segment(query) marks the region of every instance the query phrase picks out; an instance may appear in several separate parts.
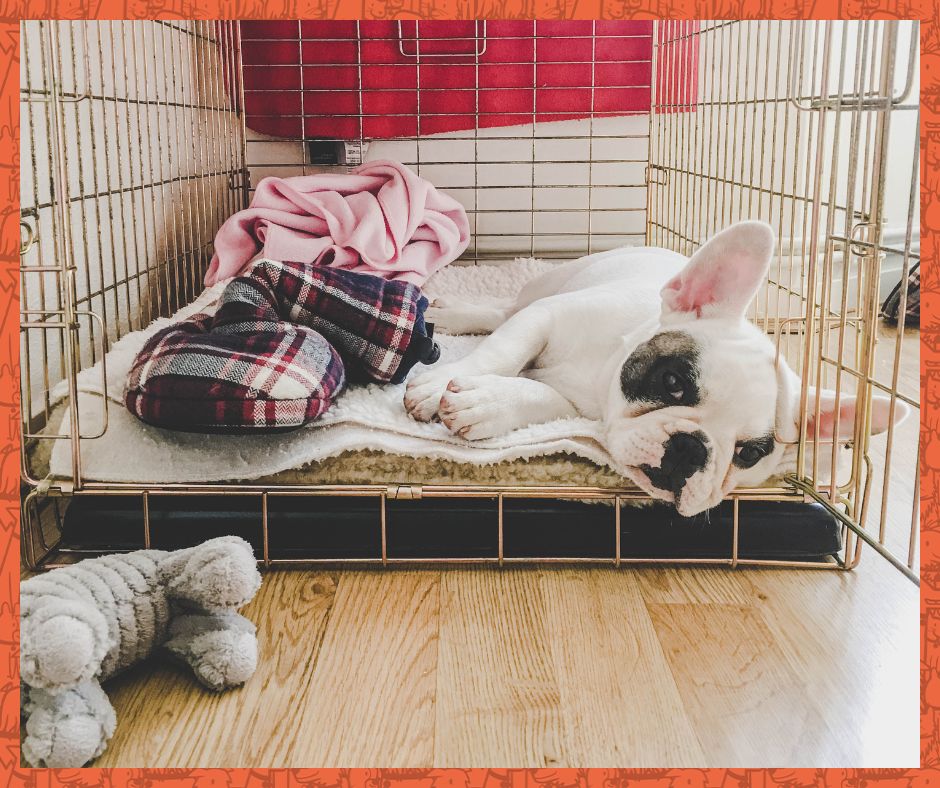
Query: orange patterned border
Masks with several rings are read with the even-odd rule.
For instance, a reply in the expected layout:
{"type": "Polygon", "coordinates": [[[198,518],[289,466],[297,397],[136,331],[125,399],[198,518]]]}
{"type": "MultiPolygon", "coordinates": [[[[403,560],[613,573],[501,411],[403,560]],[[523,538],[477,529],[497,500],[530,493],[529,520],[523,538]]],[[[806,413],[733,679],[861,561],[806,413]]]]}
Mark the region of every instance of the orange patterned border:
{"type": "Polygon", "coordinates": [[[933,535],[940,532],[940,313],[940,270],[935,270],[934,259],[940,227],[940,5],[933,0],[647,0],[281,0],[38,0],[34,2],[0,0],[0,313],[0,599],[0,773],[14,786],[97,786],[139,788],[407,788],[719,788],[763,788],[775,785],[812,788],[865,788],[876,782],[901,788],[931,788],[940,782],[940,541],[933,535]],[[922,381],[924,405],[922,438],[923,476],[921,730],[922,769],[864,769],[554,770],[440,769],[436,770],[244,769],[118,769],[24,770],[19,768],[18,595],[19,560],[18,387],[17,271],[19,239],[17,231],[18,197],[18,20],[22,18],[347,18],[544,18],[548,19],[693,18],[920,18],[922,22],[922,245],[927,263],[922,268],[922,381]]]}

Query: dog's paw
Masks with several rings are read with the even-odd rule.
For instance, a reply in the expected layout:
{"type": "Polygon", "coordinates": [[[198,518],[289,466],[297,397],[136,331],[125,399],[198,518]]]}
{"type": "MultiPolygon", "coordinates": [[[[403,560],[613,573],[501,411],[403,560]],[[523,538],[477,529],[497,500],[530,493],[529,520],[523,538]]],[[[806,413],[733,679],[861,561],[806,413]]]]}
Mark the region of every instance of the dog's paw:
{"type": "Polygon", "coordinates": [[[404,405],[406,410],[414,419],[424,422],[429,422],[437,415],[442,396],[453,375],[452,368],[445,366],[436,366],[411,378],[406,387],[404,398],[404,405]]]}
{"type": "Polygon", "coordinates": [[[510,419],[505,398],[500,395],[501,388],[493,383],[496,376],[473,376],[455,377],[448,384],[440,400],[439,411],[442,423],[453,433],[469,440],[480,440],[504,434],[512,430],[515,426],[510,419]]]}
{"type": "Polygon", "coordinates": [[[433,324],[436,333],[451,334],[457,334],[459,331],[454,330],[455,316],[448,299],[441,298],[431,303],[427,308],[424,314],[425,320],[433,324]]]}
{"type": "Polygon", "coordinates": [[[506,320],[507,309],[500,304],[477,304],[454,298],[440,297],[431,302],[425,313],[425,319],[429,322],[433,323],[437,332],[453,335],[490,333],[506,320]]]}

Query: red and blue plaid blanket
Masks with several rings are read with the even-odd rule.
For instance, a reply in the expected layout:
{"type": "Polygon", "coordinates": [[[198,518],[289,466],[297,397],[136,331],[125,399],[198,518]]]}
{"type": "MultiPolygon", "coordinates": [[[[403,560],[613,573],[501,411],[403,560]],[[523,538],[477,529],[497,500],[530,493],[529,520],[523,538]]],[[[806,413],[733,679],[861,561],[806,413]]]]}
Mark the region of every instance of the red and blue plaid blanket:
{"type": "Polygon", "coordinates": [[[403,281],[388,281],[376,276],[349,272],[345,270],[301,263],[284,263],[262,260],[254,266],[249,276],[234,280],[230,288],[237,283],[239,291],[247,287],[274,292],[279,302],[278,310],[285,320],[318,330],[340,353],[352,382],[398,383],[433,344],[426,341],[423,315],[428,303],[417,286],[403,281]]]}
{"type": "Polygon", "coordinates": [[[194,431],[245,431],[293,429],[319,417],[332,403],[347,381],[400,383],[415,363],[436,361],[437,349],[422,318],[428,302],[416,285],[310,264],[261,260],[247,274],[232,280],[222,293],[215,316],[199,315],[160,331],[147,342],[132,366],[125,394],[125,406],[141,420],[160,427],[194,431]]]}

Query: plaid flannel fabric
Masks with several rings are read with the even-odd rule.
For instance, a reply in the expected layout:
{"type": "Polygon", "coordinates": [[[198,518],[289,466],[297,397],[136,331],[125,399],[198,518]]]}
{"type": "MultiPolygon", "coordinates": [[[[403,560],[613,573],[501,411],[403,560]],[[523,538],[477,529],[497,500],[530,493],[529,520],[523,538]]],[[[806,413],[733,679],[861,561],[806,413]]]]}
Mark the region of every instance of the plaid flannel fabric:
{"type": "Polygon", "coordinates": [[[158,332],[146,344],[132,365],[125,393],[125,406],[140,419],[153,425],[181,430],[215,432],[294,429],[318,417],[329,407],[346,382],[342,361],[332,346],[314,329],[283,322],[277,311],[277,301],[273,293],[249,287],[235,279],[223,293],[222,303],[214,317],[199,315],[158,332]]]}
{"type": "Polygon", "coordinates": [[[350,380],[384,383],[399,383],[416,362],[434,360],[432,345],[422,317],[428,303],[416,285],[401,281],[388,281],[376,276],[302,263],[261,260],[252,268],[250,276],[244,278],[245,284],[270,289],[278,297],[280,314],[289,321],[316,329],[331,342],[343,358],[350,380]]]}
{"type": "Polygon", "coordinates": [[[388,282],[373,276],[303,264],[259,261],[247,275],[234,279],[223,292],[215,316],[199,315],[158,332],[149,340],[133,364],[125,393],[125,404],[139,419],[157,426],[183,430],[217,432],[294,429],[316,418],[330,406],[345,384],[347,371],[356,379],[378,382],[400,382],[415,363],[434,361],[436,349],[422,321],[427,302],[416,286],[402,282],[388,282]]]}

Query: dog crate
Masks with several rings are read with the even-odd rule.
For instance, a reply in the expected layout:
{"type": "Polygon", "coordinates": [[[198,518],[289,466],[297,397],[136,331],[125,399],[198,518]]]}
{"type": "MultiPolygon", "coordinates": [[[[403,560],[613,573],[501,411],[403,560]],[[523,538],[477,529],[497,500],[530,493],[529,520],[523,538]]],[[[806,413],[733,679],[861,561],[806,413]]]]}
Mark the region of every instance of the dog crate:
{"type": "Polygon", "coordinates": [[[21,25],[21,380],[24,561],[32,567],[77,552],[59,543],[68,512],[89,522],[112,515],[93,550],[152,545],[154,522],[175,523],[177,536],[215,518],[257,534],[260,560],[392,564],[419,560],[656,562],[854,568],[865,544],[916,580],[919,516],[919,334],[906,318],[919,254],[919,37],[915,21],[413,21],[367,21],[26,21],[21,25]],[[206,484],[112,483],[87,476],[81,449],[106,434],[116,403],[108,399],[107,352],[114,342],[197,298],[219,224],[246,204],[261,177],[344,170],[375,157],[398,159],[462,202],[471,221],[472,241],[460,264],[494,263],[520,256],[563,260],[627,244],[652,244],[689,254],[712,234],[739,219],[760,218],[773,224],[780,241],[769,277],[750,312],[801,378],[801,424],[820,410],[819,387],[860,402],[852,436],[828,443],[804,425],[795,444],[797,471],[767,487],[733,490],[720,514],[722,545],[689,557],[661,542],[638,551],[627,550],[641,492],[627,485],[519,484],[510,478],[471,484],[416,478],[403,463],[401,477],[341,484],[303,480],[206,484]],[[745,517],[774,518],[773,502],[806,505],[789,511],[786,528],[822,511],[838,532],[830,557],[807,560],[741,553],[753,528],[745,517]],[[389,547],[391,522],[415,517],[422,506],[427,523],[461,518],[489,536],[450,555],[429,555],[416,546],[436,528],[416,529],[408,550],[389,547]],[[563,540],[541,551],[519,543],[521,532],[537,537],[549,511],[561,512],[574,529],[597,523],[596,550],[563,540]],[[357,511],[350,544],[295,553],[280,551],[304,527],[333,531],[357,511]],[[915,414],[878,437],[871,430],[871,395],[888,396],[891,415],[905,403],[915,414]],[[79,413],[78,374],[89,369],[100,373],[100,414],[79,413]],[[49,475],[50,446],[68,444],[70,472],[49,475]],[[879,306],[896,285],[897,321],[883,320],[879,306]],[[577,500],[614,504],[574,511],[577,500]],[[313,511],[323,515],[314,526],[300,515],[313,511]]]}

